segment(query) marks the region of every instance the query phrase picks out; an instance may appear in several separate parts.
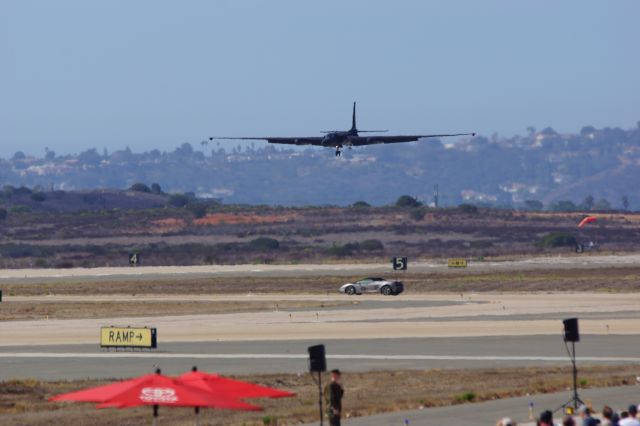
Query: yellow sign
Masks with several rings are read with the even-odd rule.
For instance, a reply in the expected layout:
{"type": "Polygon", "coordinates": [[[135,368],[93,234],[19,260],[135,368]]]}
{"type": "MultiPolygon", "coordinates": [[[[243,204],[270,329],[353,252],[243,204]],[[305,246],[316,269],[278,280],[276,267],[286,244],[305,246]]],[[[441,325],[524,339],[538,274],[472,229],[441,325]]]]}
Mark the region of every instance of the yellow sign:
{"type": "Polygon", "coordinates": [[[465,268],[469,265],[467,265],[467,260],[462,258],[454,258],[452,259],[448,259],[448,267],[461,267],[465,268]]]}
{"type": "Polygon", "coordinates": [[[129,347],[152,348],[157,348],[156,328],[112,327],[110,327],[101,327],[100,338],[100,343],[101,347],[129,347]]]}

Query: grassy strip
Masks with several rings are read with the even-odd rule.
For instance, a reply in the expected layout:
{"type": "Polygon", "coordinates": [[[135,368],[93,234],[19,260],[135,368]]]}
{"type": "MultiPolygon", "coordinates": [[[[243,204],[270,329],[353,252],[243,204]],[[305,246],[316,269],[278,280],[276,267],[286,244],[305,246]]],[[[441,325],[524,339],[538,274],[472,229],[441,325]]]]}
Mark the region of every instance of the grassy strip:
{"type": "MultiPolygon", "coordinates": [[[[2,288],[5,296],[20,295],[35,295],[62,294],[83,295],[136,294],[214,294],[283,293],[336,294],[340,285],[363,277],[361,276],[307,276],[303,277],[257,277],[171,278],[101,281],[86,282],[73,280],[68,281],[20,283],[3,283],[2,288]]],[[[419,273],[387,274],[387,278],[398,278],[406,283],[407,292],[453,292],[514,291],[640,291],[640,267],[621,267],[619,268],[587,269],[568,269],[517,271],[501,271],[479,272],[471,270],[456,270],[432,273],[419,273]]]]}
{"type": "MultiPolygon", "coordinates": [[[[377,413],[457,404],[568,390],[571,382],[570,368],[561,367],[516,368],[441,370],[411,370],[346,373],[344,377],[346,392],[344,403],[345,414],[349,417],[365,416],[377,413]]],[[[20,380],[0,383],[0,423],[8,426],[25,425],[79,425],[96,426],[116,424],[145,424],[150,421],[151,408],[142,408],[123,410],[109,409],[97,411],[89,404],[67,404],[46,402],[51,395],[106,383],[102,380],[42,382],[35,380],[20,380]]],[[[240,379],[294,391],[298,397],[258,402],[264,407],[264,413],[251,413],[209,410],[203,410],[201,424],[216,425],[262,425],[273,419],[278,419],[278,425],[292,425],[315,420],[317,413],[317,391],[310,376],[286,375],[263,375],[241,376],[240,379]]],[[[618,366],[583,366],[580,371],[581,387],[602,387],[634,384],[639,365],[622,365],[618,366]]],[[[161,424],[193,425],[193,412],[189,409],[161,409],[161,424]]]]}
{"type": "Polygon", "coordinates": [[[112,302],[108,301],[90,302],[85,301],[39,302],[18,301],[4,302],[0,311],[0,321],[11,320],[54,319],[99,318],[181,315],[215,314],[270,311],[297,309],[317,309],[330,308],[342,305],[349,305],[357,302],[349,300],[331,302],[319,301],[272,301],[266,302],[258,301],[254,302],[240,301],[137,301],[133,300],[112,302]]]}

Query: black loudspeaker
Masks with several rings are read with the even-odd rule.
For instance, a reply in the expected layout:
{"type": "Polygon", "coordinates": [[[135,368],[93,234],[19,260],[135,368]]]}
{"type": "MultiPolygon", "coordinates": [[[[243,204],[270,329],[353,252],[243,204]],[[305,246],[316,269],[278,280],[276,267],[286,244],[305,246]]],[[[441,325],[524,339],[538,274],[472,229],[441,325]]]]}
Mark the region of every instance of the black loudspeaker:
{"type": "Polygon", "coordinates": [[[571,318],[563,320],[564,328],[564,340],[568,342],[579,342],[580,340],[578,325],[578,318],[571,318]]]}
{"type": "Polygon", "coordinates": [[[309,359],[309,372],[325,372],[326,370],[325,345],[316,345],[308,347],[309,359]]]}

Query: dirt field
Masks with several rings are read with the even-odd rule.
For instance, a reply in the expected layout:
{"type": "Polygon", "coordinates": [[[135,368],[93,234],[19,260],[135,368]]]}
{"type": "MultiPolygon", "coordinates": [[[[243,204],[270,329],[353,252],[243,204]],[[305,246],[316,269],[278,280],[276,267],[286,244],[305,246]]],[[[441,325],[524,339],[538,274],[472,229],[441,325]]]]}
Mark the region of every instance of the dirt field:
{"type": "Polygon", "coordinates": [[[47,268],[64,269],[78,267],[127,266],[130,251],[139,252],[144,265],[213,265],[295,263],[323,263],[337,261],[378,261],[401,253],[414,259],[443,259],[462,256],[477,259],[519,255],[573,254],[576,243],[597,242],[597,253],[635,252],[639,250],[640,213],[614,213],[598,214],[598,223],[580,230],[576,226],[585,213],[541,213],[486,209],[468,211],[455,208],[443,209],[382,207],[378,208],[338,208],[330,207],[282,208],[259,206],[215,206],[203,217],[196,217],[187,209],[152,208],[143,210],[101,211],[86,211],[74,213],[37,212],[11,215],[0,223],[0,268],[47,268]],[[545,243],[542,237],[559,232],[571,241],[545,243]],[[253,244],[256,238],[266,238],[277,241],[270,245],[253,244]]]}
{"type": "MultiPolygon", "coordinates": [[[[192,278],[186,277],[136,278],[85,282],[73,280],[52,282],[43,282],[35,277],[32,282],[0,284],[5,296],[48,295],[60,295],[64,294],[81,295],[93,294],[97,295],[120,294],[138,295],[163,294],[230,294],[265,293],[322,294],[335,295],[340,285],[363,277],[362,276],[326,276],[272,277],[267,276],[192,278]]],[[[597,269],[574,268],[558,269],[550,267],[527,270],[493,271],[461,270],[427,273],[405,273],[396,275],[406,284],[406,293],[513,291],[560,291],[631,292],[640,291],[640,267],[635,266],[597,269]]]]}
{"type": "Polygon", "coordinates": [[[2,304],[0,311],[0,321],[13,320],[44,319],[110,318],[119,317],[138,317],[164,315],[220,314],[234,312],[253,312],[298,309],[321,309],[350,304],[350,301],[298,301],[294,300],[274,301],[203,301],[191,300],[185,301],[180,298],[171,298],[175,300],[139,301],[133,298],[129,300],[114,300],[103,299],[98,301],[76,300],[61,301],[35,300],[8,301],[2,304]]]}
{"type": "MultiPolygon", "coordinates": [[[[349,373],[344,376],[345,389],[344,409],[346,417],[364,416],[376,413],[473,402],[564,390],[570,387],[570,369],[556,368],[523,368],[456,370],[441,370],[349,373]]],[[[98,411],[90,404],[51,403],[46,400],[53,395],[102,384],[106,382],[93,380],[70,382],[40,382],[32,380],[0,382],[0,423],[6,426],[31,425],[68,425],[87,426],[148,424],[151,417],[151,407],[121,410],[109,409],[98,411]]],[[[257,400],[264,409],[262,413],[250,413],[210,410],[202,410],[201,425],[265,425],[277,418],[279,425],[290,425],[313,421],[317,418],[317,389],[308,375],[262,375],[238,378],[296,392],[297,397],[274,400],[257,400]]],[[[601,367],[582,367],[580,373],[580,386],[584,388],[635,384],[640,365],[622,365],[601,367]]],[[[194,418],[192,409],[164,409],[160,408],[160,424],[192,425],[194,418]]]]}

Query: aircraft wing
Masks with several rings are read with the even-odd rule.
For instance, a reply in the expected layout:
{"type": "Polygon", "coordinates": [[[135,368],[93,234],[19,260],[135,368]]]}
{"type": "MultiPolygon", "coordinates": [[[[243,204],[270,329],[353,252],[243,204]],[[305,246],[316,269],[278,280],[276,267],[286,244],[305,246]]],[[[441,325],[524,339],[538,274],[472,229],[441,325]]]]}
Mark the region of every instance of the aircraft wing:
{"type": "Polygon", "coordinates": [[[322,145],[323,137],[210,137],[209,140],[265,140],[270,143],[282,144],[299,145],[322,145]]]}
{"type": "Polygon", "coordinates": [[[396,143],[411,142],[426,138],[433,138],[457,136],[475,136],[475,133],[459,133],[457,134],[440,134],[418,135],[410,135],[388,136],[381,135],[379,136],[365,136],[351,137],[350,140],[354,146],[360,146],[376,144],[383,144],[396,143]]]}

